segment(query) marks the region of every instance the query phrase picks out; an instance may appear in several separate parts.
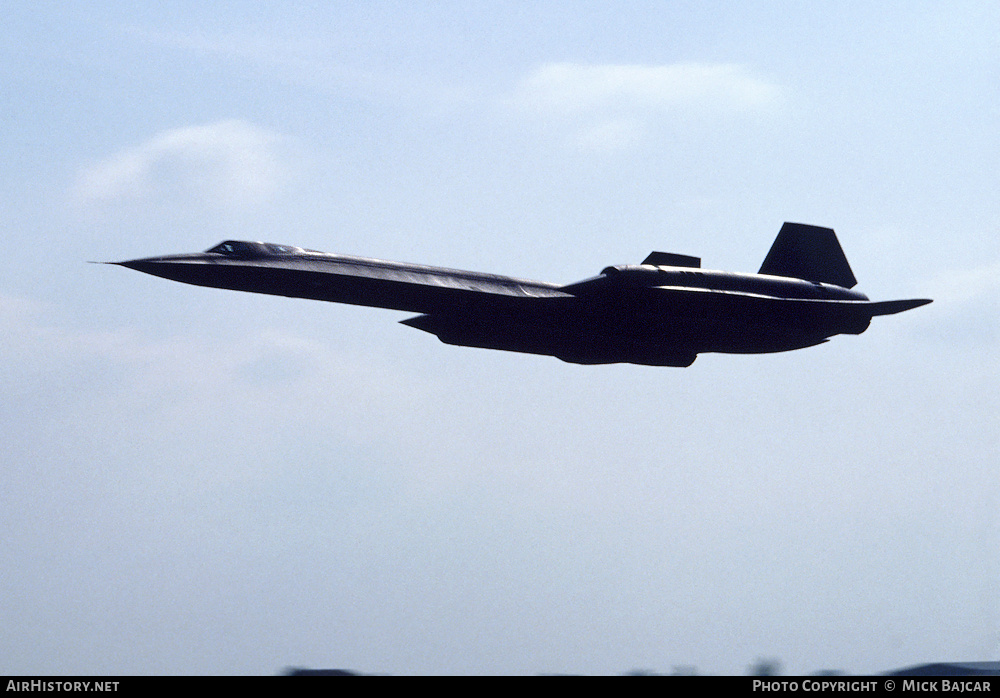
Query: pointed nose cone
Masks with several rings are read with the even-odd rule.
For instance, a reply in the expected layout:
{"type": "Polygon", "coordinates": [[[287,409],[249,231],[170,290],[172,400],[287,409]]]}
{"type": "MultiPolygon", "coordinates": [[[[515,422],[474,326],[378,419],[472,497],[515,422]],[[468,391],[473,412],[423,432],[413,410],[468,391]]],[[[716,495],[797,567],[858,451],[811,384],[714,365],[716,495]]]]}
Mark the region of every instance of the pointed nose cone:
{"type": "Polygon", "coordinates": [[[199,269],[204,270],[206,258],[203,253],[197,254],[172,255],[114,262],[109,263],[171,280],[193,283],[191,275],[197,275],[199,269]]]}
{"type": "Polygon", "coordinates": [[[153,273],[153,271],[158,265],[157,258],[149,258],[145,259],[140,259],[117,262],[110,262],[108,263],[148,273],[153,273]]]}
{"type": "Polygon", "coordinates": [[[169,270],[176,267],[169,257],[153,257],[110,263],[120,266],[146,273],[169,278],[169,270]]]}

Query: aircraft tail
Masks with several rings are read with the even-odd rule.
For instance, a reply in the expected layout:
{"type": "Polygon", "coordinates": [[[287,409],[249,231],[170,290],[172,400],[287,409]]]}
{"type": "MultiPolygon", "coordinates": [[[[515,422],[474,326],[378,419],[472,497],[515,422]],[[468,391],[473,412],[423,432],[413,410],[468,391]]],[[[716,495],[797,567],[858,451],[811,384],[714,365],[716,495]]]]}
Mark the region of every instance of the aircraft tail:
{"type": "Polygon", "coordinates": [[[932,299],[908,299],[906,300],[900,300],[876,302],[869,304],[868,309],[873,316],[877,316],[894,314],[925,305],[931,303],[932,299]]]}
{"type": "Polygon", "coordinates": [[[766,257],[758,273],[762,274],[795,278],[809,281],[833,284],[851,289],[857,282],[833,229],[803,224],[785,222],[766,257]]]}

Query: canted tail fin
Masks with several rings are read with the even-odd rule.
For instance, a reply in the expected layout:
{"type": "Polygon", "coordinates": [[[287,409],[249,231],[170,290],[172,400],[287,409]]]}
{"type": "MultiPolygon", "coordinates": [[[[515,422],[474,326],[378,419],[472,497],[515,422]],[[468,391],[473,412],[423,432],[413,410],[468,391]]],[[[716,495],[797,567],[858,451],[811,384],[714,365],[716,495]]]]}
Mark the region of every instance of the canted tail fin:
{"type": "Polygon", "coordinates": [[[857,282],[833,229],[803,224],[785,222],[779,232],[758,273],[802,279],[809,281],[833,284],[847,288],[853,288],[857,282]]]}

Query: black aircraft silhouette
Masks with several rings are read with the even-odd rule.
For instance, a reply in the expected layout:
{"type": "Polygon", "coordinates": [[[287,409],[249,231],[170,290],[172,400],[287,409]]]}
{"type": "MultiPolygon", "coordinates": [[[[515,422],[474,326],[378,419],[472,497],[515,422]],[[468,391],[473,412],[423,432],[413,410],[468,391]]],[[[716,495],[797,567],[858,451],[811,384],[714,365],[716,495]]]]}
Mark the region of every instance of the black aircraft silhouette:
{"type": "Polygon", "coordinates": [[[691,365],[699,353],[762,353],[792,350],[821,344],[836,334],[861,334],[874,316],[894,314],[932,302],[928,298],[874,302],[853,289],[857,282],[832,228],[785,222],[757,274],[701,270],[699,258],[654,251],[639,265],[608,266],[597,276],[566,285],[526,280],[497,275],[323,253],[291,246],[257,242],[226,241],[202,253],[147,258],[116,263],[149,274],[196,285],[385,308],[420,313],[401,323],[430,333],[449,344],[548,355],[577,364],[627,363],[683,367],[691,365]]]}

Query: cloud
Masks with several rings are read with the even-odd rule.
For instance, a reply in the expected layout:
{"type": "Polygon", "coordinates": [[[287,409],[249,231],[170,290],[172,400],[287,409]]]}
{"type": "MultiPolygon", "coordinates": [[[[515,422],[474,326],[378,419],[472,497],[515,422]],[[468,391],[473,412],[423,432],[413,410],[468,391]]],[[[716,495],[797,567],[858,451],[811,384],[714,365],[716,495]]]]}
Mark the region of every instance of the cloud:
{"type": "Polygon", "coordinates": [[[777,87],[751,75],[742,66],[731,64],[682,63],[658,66],[640,65],[585,65],[569,63],[557,63],[540,66],[519,83],[518,92],[524,102],[539,110],[566,113],[613,109],[665,111],[689,106],[704,105],[738,111],[754,111],[772,106],[779,99],[780,91],[777,87]]]}
{"type": "Polygon", "coordinates": [[[782,103],[782,91],[778,86],[752,74],[747,68],[736,64],[708,64],[688,62],[665,65],[591,65],[571,63],[553,63],[540,66],[523,78],[515,88],[513,101],[522,109],[543,119],[570,123],[575,133],[574,140],[582,146],[614,148],[636,143],[653,123],[669,118],[717,115],[726,116],[772,112],[782,103]]]}
{"type": "Polygon", "coordinates": [[[140,145],[124,150],[85,169],[78,176],[74,191],[76,200],[85,204],[101,204],[123,199],[162,199],[180,196],[219,206],[243,206],[267,200],[274,195],[287,173],[280,154],[281,137],[239,120],[226,120],[211,124],[178,128],[161,132],[140,145]]]}

